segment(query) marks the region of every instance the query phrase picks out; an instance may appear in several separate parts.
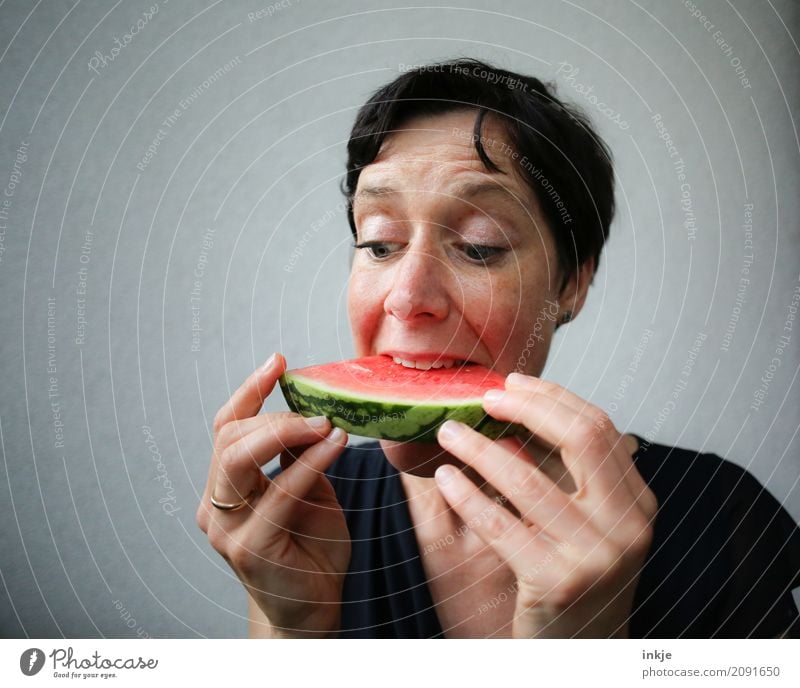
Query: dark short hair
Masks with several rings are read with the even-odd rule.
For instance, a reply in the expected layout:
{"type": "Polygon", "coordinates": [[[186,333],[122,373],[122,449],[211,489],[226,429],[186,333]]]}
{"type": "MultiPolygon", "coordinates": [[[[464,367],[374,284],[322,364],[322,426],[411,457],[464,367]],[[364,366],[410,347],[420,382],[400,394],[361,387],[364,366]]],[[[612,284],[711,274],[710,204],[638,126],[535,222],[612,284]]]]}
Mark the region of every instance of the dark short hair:
{"type": "Polygon", "coordinates": [[[587,116],[580,109],[557,99],[554,84],[546,85],[538,79],[497,68],[474,59],[458,59],[416,67],[405,72],[375,92],[359,110],[348,143],[347,172],[341,188],[347,199],[348,218],[354,237],[356,233],[352,203],[361,170],[374,161],[385,138],[414,116],[440,114],[467,108],[478,109],[471,139],[481,160],[489,170],[500,171],[485,150],[482,127],[485,116],[491,113],[502,123],[525,180],[538,200],[555,242],[564,285],[571,274],[593,256],[597,265],[614,213],[614,180],[611,154],[607,146],[594,130],[587,116]]]}

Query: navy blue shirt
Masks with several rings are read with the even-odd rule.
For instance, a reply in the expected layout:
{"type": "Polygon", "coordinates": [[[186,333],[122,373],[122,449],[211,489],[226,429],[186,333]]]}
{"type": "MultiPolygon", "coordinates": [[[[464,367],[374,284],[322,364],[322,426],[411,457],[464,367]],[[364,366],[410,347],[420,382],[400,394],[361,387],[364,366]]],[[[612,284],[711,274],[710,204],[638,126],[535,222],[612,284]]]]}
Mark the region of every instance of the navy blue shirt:
{"type": "MultiPolygon", "coordinates": [[[[648,443],[637,437],[640,446],[633,461],[657,498],[659,507],[654,526],[653,542],[638,584],[629,625],[631,638],[731,638],[787,636],[800,638],[800,619],[790,591],[800,584],[800,529],[786,511],[748,471],[715,455],[648,443]]],[[[352,556],[344,584],[340,637],[377,638],[444,638],[431,598],[399,473],[390,465],[377,441],[348,447],[326,472],[344,511],[352,542],[352,556]]]]}

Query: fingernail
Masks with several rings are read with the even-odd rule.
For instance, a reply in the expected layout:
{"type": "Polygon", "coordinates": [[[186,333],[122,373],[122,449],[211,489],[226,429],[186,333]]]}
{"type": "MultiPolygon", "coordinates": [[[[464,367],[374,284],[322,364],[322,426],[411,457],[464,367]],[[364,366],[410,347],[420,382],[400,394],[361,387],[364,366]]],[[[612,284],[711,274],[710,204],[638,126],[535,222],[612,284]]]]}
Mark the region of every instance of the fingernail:
{"type": "Polygon", "coordinates": [[[277,353],[273,353],[262,366],[262,370],[267,371],[273,366],[277,359],[277,353]]]}
{"type": "Polygon", "coordinates": [[[345,434],[344,430],[335,426],[329,434],[328,433],[327,439],[332,442],[337,442],[344,438],[345,434]]]}
{"type": "Polygon", "coordinates": [[[484,395],[484,399],[490,403],[494,403],[499,401],[503,399],[505,395],[503,391],[494,389],[487,391],[484,395]]]}
{"type": "Polygon", "coordinates": [[[438,484],[443,485],[447,484],[455,477],[456,469],[450,465],[441,465],[435,472],[435,478],[438,484]]]}
{"type": "Polygon", "coordinates": [[[524,375],[514,372],[513,372],[508,375],[506,379],[509,384],[522,387],[534,387],[536,384],[536,378],[524,375]]]}
{"type": "Polygon", "coordinates": [[[325,427],[329,424],[328,418],[324,416],[314,416],[306,419],[306,423],[313,429],[319,430],[325,427]]]}
{"type": "Polygon", "coordinates": [[[448,419],[439,429],[438,435],[446,439],[450,439],[452,440],[457,438],[463,434],[465,427],[462,423],[448,419]]]}

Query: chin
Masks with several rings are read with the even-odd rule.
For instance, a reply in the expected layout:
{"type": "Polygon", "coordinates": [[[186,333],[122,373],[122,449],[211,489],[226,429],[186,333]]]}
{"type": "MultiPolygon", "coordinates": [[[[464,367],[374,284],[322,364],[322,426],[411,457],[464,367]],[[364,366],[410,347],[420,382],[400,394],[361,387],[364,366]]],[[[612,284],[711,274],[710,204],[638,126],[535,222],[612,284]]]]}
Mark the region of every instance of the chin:
{"type": "Polygon", "coordinates": [[[399,442],[388,440],[380,440],[381,447],[389,462],[397,471],[420,477],[433,478],[436,469],[441,465],[446,464],[461,466],[462,462],[447,452],[438,443],[399,442]]]}

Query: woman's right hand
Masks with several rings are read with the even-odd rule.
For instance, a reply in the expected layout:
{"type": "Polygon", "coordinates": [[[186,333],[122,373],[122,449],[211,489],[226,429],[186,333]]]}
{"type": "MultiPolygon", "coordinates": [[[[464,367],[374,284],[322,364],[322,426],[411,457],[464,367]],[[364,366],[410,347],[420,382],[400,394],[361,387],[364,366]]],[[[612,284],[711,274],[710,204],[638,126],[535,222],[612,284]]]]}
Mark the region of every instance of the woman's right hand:
{"type": "Polygon", "coordinates": [[[207,534],[210,544],[225,558],[269,621],[274,635],[292,637],[334,635],[339,629],[342,586],[351,555],[350,533],[332,485],[323,473],[341,453],[348,439],[344,430],[333,429],[328,418],[308,419],[294,413],[258,413],[285,368],[285,359],[277,354],[250,376],[219,411],[214,419],[214,443],[207,485],[196,516],[199,527],[207,534]],[[280,453],[283,471],[271,482],[260,469],[280,453]],[[211,505],[211,494],[219,503],[235,504],[252,495],[242,509],[225,511],[211,505]]]}

